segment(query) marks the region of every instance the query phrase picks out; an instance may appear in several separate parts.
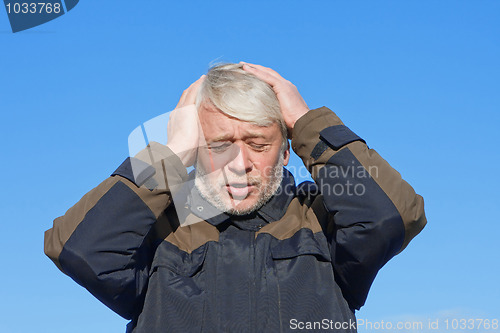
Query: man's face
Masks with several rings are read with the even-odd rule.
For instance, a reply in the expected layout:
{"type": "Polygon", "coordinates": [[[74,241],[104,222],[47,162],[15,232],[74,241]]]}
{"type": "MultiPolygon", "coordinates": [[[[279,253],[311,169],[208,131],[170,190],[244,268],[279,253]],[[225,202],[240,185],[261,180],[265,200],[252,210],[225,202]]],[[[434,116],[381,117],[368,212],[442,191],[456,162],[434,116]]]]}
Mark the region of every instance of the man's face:
{"type": "Polygon", "coordinates": [[[207,146],[198,150],[196,185],[202,195],[215,206],[223,211],[238,215],[249,213],[259,208],[273,195],[281,182],[283,165],[287,165],[289,158],[289,150],[282,151],[282,136],[278,124],[274,123],[267,127],[259,126],[230,117],[226,115],[209,104],[203,103],[199,110],[199,118],[207,146]]]}

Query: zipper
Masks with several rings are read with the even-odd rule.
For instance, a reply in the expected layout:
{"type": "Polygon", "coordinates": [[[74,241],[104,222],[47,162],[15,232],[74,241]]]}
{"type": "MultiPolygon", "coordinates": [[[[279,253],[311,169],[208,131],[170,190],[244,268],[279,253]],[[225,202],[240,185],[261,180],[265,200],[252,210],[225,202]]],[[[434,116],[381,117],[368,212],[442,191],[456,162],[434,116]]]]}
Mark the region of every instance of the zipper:
{"type": "Polygon", "coordinates": [[[255,256],[255,232],[253,231],[249,233],[250,235],[250,246],[249,257],[250,255],[249,262],[249,293],[250,309],[249,313],[250,319],[250,332],[257,332],[257,326],[256,328],[257,323],[256,312],[256,299],[255,295],[256,291],[255,270],[255,263],[256,265],[255,256]]]}
{"type": "Polygon", "coordinates": [[[275,275],[277,287],[278,299],[278,308],[279,320],[280,332],[283,332],[282,312],[281,309],[281,296],[280,285],[277,268],[275,263],[273,261],[273,268],[275,275]]]}

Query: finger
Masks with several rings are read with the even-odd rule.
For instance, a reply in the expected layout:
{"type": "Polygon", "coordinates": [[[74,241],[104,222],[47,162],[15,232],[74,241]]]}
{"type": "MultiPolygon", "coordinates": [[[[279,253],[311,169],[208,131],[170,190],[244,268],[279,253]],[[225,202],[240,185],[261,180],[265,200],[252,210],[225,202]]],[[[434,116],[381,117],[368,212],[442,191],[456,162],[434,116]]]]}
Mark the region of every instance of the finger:
{"type": "Polygon", "coordinates": [[[206,75],[202,75],[198,80],[194,82],[185,90],[184,90],[176,107],[177,108],[183,107],[183,106],[191,104],[194,104],[196,97],[197,91],[199,86],[203,81],[205,79],[206,75]],[[194,91],[194,97],[193,94],[193,89],[194,91]]]}
{"type": "Polygon", "coordinates": [[[204,80],[206,76],[202,75],[199,79],[192,84],[188,89],[184,103],[186,105],[195,104],[197,94],[200,86],[204,80]]]}
{"type": "Polygon", "coordinates": [[[279,84],[283,84],[286,80],[279,74],[275,71],[270,68],[255,64],[245,63],[244,64],[243,68],[249,72],[253,74],[262,80],[269,84],[275,89],[279,84]]]}
{"type": "Polygon", "coordinates": [[[180,98],[178,104],[177,102],[176,108],[179,108],[183,106],[187,93],[187,89],[185,90],[184,90],[180,98]]]}
{"type": "Polygon", "coordinates": [[[277,77],[271,73],[267,71],[261,69],[248,64],[243,64],[243,69],[254,75],[263,81],[267,83],[273,87],[279,84],[280,80],[284,80],[280,77],[277,77]]]}
{"type": "Polygon", "coordinates": [[[256,64],[241,62],[242,63],[245,65],[256,68],[256,69],[267,73],[273,76],[278,79],[284,79],[279,73],[272,69],[271,68],[256,64]]]}

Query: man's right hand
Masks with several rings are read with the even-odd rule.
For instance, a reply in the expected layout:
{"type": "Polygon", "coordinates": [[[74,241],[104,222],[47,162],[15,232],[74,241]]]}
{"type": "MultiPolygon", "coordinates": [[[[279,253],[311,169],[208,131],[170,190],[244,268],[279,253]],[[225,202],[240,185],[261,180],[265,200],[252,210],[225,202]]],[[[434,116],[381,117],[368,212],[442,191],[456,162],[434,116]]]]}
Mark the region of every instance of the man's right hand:
{"type": "Polygon", "coordinates": [[[167,127],[167,145],[181,160],[184,166],[188,167],[193,165],[196,159],[197,152],[197,148],[205,144],[202,132],[198,117],[198,113],[195,104],[198,89],[205,78],[205,74],[186,89],[181,96],[176,108],[172,111],[169,117],[169,121],[167,127]]]}

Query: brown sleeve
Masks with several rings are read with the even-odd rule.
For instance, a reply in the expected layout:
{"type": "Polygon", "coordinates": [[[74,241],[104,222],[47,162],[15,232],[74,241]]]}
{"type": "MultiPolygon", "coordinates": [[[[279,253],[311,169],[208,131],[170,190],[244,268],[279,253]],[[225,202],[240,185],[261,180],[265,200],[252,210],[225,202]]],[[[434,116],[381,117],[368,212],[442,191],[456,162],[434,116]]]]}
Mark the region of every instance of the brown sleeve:
{"type": "Polygon", "coordinates": [[[160,231],[165,238],[175,227],[166,217],[165,211],[172,201],[172,188],[181,185],[187,176],[186,171],[179,158],[166,147],[156,143],[152,143],[134,158],[128,158],[111,176],[89,192],[63,215],[55,220],[53,227],[45,232],[45,253],[52,259],[59,269],[85,288],[108,307],[125,318],[130,319],[134,317],[137,305],[145,294],[148,278],[160,231]]]}
{"type": "Polygon", "coordinates": [[[311,174],[321,195],[313,197],[316,216],[329,243],[334,272],[344,295],[351,308],[358,309],[364,304],[374,278],[385,263],[407,246],[410,240],[421,231],[426,223],[422,197],[416,194],[410,185],[401,178],[400,174],[373,150],[368,148],[364,140],[348,129],[333,112],[324,107],[309,112],[297,121],[293,132],[292,147],[301,158],[311,174]]]}
{"type": "Polygon", "coordinates": [[[349,138],[345,138],[345,143],[340,140],[334,147],[326,142],[327,146],[317,158],[313,157],[313,151],[318,148],[318,144],[325,143],[325,138],[321,138],[320,132],[330,127],[343,126],[344,124],[334,112],[325,107],[310,111],[297,121],[293,132],[292,145],[293,150],[302,158],[304,164],[311,173],[315,180],[318,175],[319,170],[337,153],[343,149],[348,148],[392,202],[398,211],[404,224],[405,234],[404,240],[400,251],[404,249],[412,239],[422,230],[426,223],[423,198],[415,192],[411,186],[404,180],[398,172],[394,169],[373,149],[369,148],[363,140],[355,140],[349,143],[349,138]]]}
{"type": "Polygon", "coordinates": [[[158,217],[167,207],[171,203],[170,188],[182,183],[187,177],[186,170],[175,154],[167,147],[156,142],[152,142],[132,159],[127,159],[112,175],[86,194],[62,216],[55,219],[52,228],[45,232],[44,249],[47,256],[62,270],[59,260],[59,256],[64,246],[73,233],[82,222],[89,211],[96,206],[100,199],[114,187],[118,182],[125,185],[137,195],[151,211],[154,216],[158,217]],[[151,166],[155,169],[150,170],[148,179],[139,183],[135,180],[141,177],[141,168],[151,166]]]}

